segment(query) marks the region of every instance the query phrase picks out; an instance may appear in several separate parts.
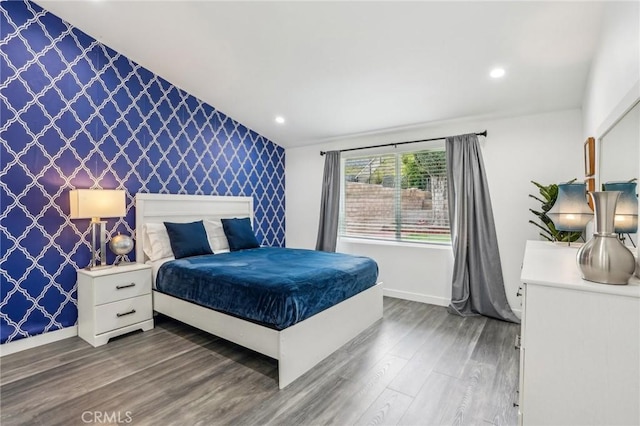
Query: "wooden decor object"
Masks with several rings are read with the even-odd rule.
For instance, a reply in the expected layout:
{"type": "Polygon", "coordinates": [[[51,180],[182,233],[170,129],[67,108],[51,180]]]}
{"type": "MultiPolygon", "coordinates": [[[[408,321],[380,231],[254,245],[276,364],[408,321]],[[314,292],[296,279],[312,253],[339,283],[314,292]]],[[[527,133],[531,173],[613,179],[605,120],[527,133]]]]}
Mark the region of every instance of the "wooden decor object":
{"type": "Polygon", "coordinates": [[[591,177],[595,175],[595,138],[589,137],[584,144],[584,153],[585,175],[587,177],[591,177]]]}

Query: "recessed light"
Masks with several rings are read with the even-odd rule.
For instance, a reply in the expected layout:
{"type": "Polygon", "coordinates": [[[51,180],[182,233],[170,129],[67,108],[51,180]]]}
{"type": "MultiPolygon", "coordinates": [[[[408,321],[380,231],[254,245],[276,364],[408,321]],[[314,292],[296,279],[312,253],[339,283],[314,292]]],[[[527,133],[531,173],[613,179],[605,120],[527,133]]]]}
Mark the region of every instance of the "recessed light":
{"type": "Polygon", "coordinates": [[[493,69],[492,69],[490,73],[490,76],[495,79],[503,77],[505,75],[505,71],[503,68],[497,67],[493,69]]]}
{"type": "Polygon", "coordinates": [[[277,116],[275,119],[276,123],[280,124],[284,124],[285,122],[285,121],[284,117],[280,116],[277,116]]]}

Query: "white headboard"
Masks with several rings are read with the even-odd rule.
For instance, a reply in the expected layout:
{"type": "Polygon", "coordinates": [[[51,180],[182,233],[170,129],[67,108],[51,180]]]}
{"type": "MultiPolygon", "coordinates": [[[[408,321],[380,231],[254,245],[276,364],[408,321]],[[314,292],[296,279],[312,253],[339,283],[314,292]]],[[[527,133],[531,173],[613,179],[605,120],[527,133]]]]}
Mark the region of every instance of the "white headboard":
{"type": "Polygon", "coordinates": [[[249,217],[253,225],[253,198],[240,196],[225,196],[139,193],[135,195],[136,213],[136,261],[143,264],[147,259],[143,250],[144,242],[141,233],[143,225],[148,222],[162,222],[166,221],[177,222],[190,222],[205,219],[216,219],[240,217],[249,217]]]}

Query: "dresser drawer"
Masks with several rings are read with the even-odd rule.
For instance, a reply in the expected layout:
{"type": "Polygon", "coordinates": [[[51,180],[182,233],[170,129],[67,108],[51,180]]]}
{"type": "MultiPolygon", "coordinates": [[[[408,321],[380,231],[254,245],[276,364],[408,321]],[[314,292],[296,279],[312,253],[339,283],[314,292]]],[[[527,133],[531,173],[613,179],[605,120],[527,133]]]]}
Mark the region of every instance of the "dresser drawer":
{"type": "Polygon", "coordinates": [[[152,318],[152,299],[150,295],[145,295],[105,304],[95,307],[95,333],[98,334],[102,333],[150,319],[152,318]]]}
{"type": "Polygon", "coordinates": [[[129,298],[151,293],[151,274],[148,269],[137,271],[101,276],[94,279],[95,298],[94,301],[96,305],[99,305],[129,298]]]}

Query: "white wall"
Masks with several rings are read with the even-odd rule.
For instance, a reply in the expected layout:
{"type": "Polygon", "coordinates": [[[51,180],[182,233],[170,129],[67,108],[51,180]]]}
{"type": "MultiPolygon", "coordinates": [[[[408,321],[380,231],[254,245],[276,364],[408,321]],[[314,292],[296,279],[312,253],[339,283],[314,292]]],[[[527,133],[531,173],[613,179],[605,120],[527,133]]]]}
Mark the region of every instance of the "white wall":
{"type": "MultiPolygon", "coordinates": [[[[615,2],[607,3],[597,51],[592,62],[589,78],[585,90],[583,105],[583,139],[590,136],[598,138],[640,97],[640,2],[633,2],[615,2]]],[[[638,250],[638,269],[640,273],[640,244],[638,250]]],[[[640,154],[637,161],[640,171],[640,154]]]]}
{"type": "Polygon", "coordinates": [[[615,181],[624,181],[640,176],[640,167],[638,167],[638,160],[640,157],[640,104],[637,104],[600,140],[599,163],[600,182],[615,181]]]}
{"type": "MultiPolygon", "coordinates": [[[[436,137],[488,130],[488,137],[481,142],[493,206],[500,252],[508,300],[515,309],[519,310],[519,302],[515,296],[519,283],[520,269],[526,240],[539,238],[536,229],[527,222],[534,216],[527,210],[538,205],[527,196],[535,191],[530,179],[545,183],[559,182],[581,177],[583,172],[582,145],[574,142],[582,139],[581,110],[571,110],[558,112],[509,118],[451,122],[408,130],[339,140],[312,146],[286,149],[286,238],[288,247],[314,248],[317,234],[324,158],[319,155],[320,150],[342,149],[381,143],[436,137]]],[[[444,305],[450,300],[451,271],[453,263],[450,248],[427,246],[374,245],[350,242],[339,243],[339,251],[370,256],[379,263],[381,277],[388,295],[444,305]]]]}
{"type": "Polygon", "coordinates": [[[597,50],[592,63],[583,103],[583,113],[584,139],[589,136],[599,137],[598,130],[609,115],[640,79],[640,2],[611,2],[606,4],[605,13],[597,50]]]}

